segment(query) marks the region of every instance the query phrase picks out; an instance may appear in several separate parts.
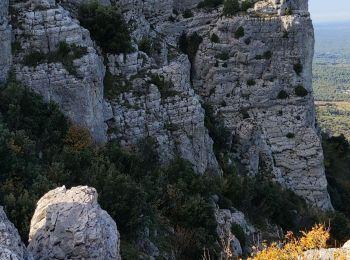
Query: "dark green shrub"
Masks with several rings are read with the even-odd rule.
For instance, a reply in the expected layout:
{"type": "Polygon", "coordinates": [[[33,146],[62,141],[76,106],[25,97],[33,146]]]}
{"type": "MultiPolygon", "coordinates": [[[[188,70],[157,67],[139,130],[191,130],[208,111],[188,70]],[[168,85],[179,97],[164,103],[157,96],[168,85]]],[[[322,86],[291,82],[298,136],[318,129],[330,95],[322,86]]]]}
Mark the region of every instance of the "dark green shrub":
{"type": "Polygon", "coordinates": [[[116,54],[121,53],[127,53],[133,51],[131,44],[131,39],[128,27],[123,18],[114,7],[108,6],[102,6],[95,2],[89,2],[80,6],[78,12],[78,18],[82,26],[89,30],[92,37],[102,49],[106,53],[112,53],[116,54]]]}
{"type": "Polygon", "coordinates": [[[266,51],[265,53],[264,51],[263,58],[267,60],[272,58],[272,54],[273,55],[271,51],[266,51]]]}
{"type": "Polygon", "coordinates": [[[223,14],[227,16],[232,16],[236,14],[240,11],[240,5],[238,0],[225,0],[224,3],[224,5],[223,14]]]}
{"type": "Polygon", "coordinates": [[[38,65],[44,62],[45,62],[45,54],[42,53],[37,51],[34,51],[25,56],[23,62],[24,65],[33,67],[38,65]]]}
{"type": "Polygon", "coordinates": [[[277,98],[280,99],[285,99],[289,97],[288,93],[284,90],[281,90],[278,94],[277,98]]]}
{"type": "Polygon", "coordinates": [[[233,223],[231,227],[231,231],[239,241],[243,249],[246,244],[246,239],[245,234],[241,226],[237,224],[233,223]]]}
{"type": "Polygon", "coordinates": [[[214,112],[213,108],[210,104],[206,103],[202,104],[202,105],[205,110],[205,119],[204,121],[205,125],[209,132],[210,137],[213,139],[214,143],[214,151],[218,157],[219,153],[223,153],[226,149],[226,152],[229,148],[229,146],[230,132],[226,128],[224,124],[223,119],[219,116],[215,115],[214,112]]]}
{"type": "Polygon", "coordinates": [[[223,52],[219,54],[215,57],[218,59],[225,61],[229,59],[230,57],[228,52],[223,52]]]}
{"type": "Polygon", "coordinates": [[[197,7],[200,8],[215,8],[222,4],[223,2],[223,0],[204,0],[199,3],[197,7]]]}
{"type": "Polygon", "coordinates": [[[149,38],[145,37],[139,42],[138,46],[139,44],[139,50],[149,55],[151,55],[153,52],[153,46],[152,42],[149,38]]]}
{"type": "Polygon", "coordinates": [[[295,87],[295,95],[299,97],[304,97],[308,95],[308,91],[301,85],[297,85],[299,86],[295,87]]]}
{"type": "Polygon", "coordinates": [[[217,34],[214,33],[212,34],[210,40],[211,38],[211,42],[215,43],[219,43],[220,41],[220,40],[217,34]]]}
{"type": "Polygon", "coordinates": [[[183,17],[185,18],[189,18],[193,17],[193,13],[190,9],[186,9],[183,13],[183,17]]]}
{"type": "Polygon", "coordinates": [[[256,84],[255,80],[251,79],[249,79],[248,81],[247,79],[247,84],[248,86],[252,86],[256,84]]]}
{"type": "Polygon", "coordinates": [[[179,48],[183,53],[187,54],[192,64],[194,60],[199,47],[203,40],[201,36],[199,36],[196,32],[189,36],[184,32],[183,32],[179,39],[179,44],[178,42],[179,48]]]}
{"type": "Polygon", "coordinates": [[[254,2],[251,0],[244,0],[241,4],[241,10],[243,11],[247,11],[249,9],[254,7],[254,2]]]}
{"type": "Polygon", "coordinates": [[[104,80],[104,97],[109,100],[111,100],[115,98],[122,93],[130,91],[132,87],[130,82],[124,78],[112,75],[107,69],[104,80]]]}
{"type": "Polygon", "coordinates": [[[173,83],[170,81],[165,80],[165,78],[164,77],[157,74],[151,74],[151,78],[149,83],[153,84],[157,86],[159,91],[161,94],[162,98],[166,98],[174,96],[178,94],[176,91],[172,90],[173,86],[173,83]]]}
{"type": "Polygon", "coordinates": [[[289,133],[285,136],[289,139],[291,139],[295,137],[295,134],[293,133],[289,133]]]}
{"type": "Polygon", "coordinates": [[[292,15],[293,13],[291,9],[290,8],[286,8],[285,11],[285,15],[292,15]]]}
{"type": "Polygon", "coordinates": [[[28,66],[36,66],[42,63],[61,63],[64,67],[69,73],[78,77],[78,74],[73,62],[75,59],[79,59],[88,53],[86,47],[76,45],[76,44],[69,45],[65,42],[61,42],[58,47],[56,51],[51,52],[47,54],[45,54],[38,52],[33,52],[29,54],[24,57],[23,63],[28,66]]]}
{"type": "Polygon", "coordinates": [[[296,75],[300,75],[302,72],[303,70],[303,66],[300,62],[296,64],[295,63],[293,67],[295,72],[298,74],[296,75]]]}
{"type": "Polygon", "coordinates": [[[245,33],[244,29],[241,25],[235,32],[234,36],[237,40],[238,39],[242,37],[244,37],[245,33]]]}

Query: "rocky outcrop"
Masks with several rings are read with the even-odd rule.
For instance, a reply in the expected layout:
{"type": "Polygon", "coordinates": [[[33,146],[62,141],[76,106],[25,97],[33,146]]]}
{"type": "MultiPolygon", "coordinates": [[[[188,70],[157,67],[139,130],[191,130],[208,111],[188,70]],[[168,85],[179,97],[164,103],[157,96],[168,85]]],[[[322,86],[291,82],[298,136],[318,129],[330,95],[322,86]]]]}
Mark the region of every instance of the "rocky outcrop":
{"type": "Polygon", "coordinates": [[[137,77],[133,80],[131,89],[110,101],[112,118],[108,121],[111,129],[117,129],[117,132],[112,132],[110,138],[117,138],[123,146],[135,145],[141,140],[149,136],[155,139],[161,159],[165,165],[177,154],[190,161],[194,166],[197,172],[204,173],[207,169],[219,173],[219,167],[212,149],[213,142],[209,136],[207,130],[204,125],[204,111],[201,106],[199,99],[191,87],[190,80],[190,63],[185,55],[181,55],[178,59],[174,60],[170,64],[159,69],[151,70],[149,75],[137,77]],[[153,79],[158,79],[158,83],[153,79]]]}
{"type": "Polygon", "coordinates": [[[31,221],[28,250],[32,253],[35,259],[101,259],[120,260],[119,246],[120,240],[116,224],[106,211],[102,210],[97,202],[97,193],[95,189],[84,186],[75,187],[68,190],[63,186],[47,193],[38,201],[36,210],[31,221]]]}
{"type": "Polygon", "coordinates": [[[8,72],[9,72],[12,60],[11,49],[11,28],[8,22],[8,4],[9,4],[8,0],[2,0],[0,3],[0,83],[6,80],[7,78],[8,72]]]}
{"type": "Polygon", "coordinates": [[[22,242],[18,232],[14,225],[9,221],[2,207],[0,207],[0,259],[5,260],[31,260],[32,258],[27,252],[26,248],[22,242]]]}
{"type": "Polygon", "coordinates": [[[310,250],[304,253],[304,255],[299,259],[302,260],[330,260],[349,259],[350,257],[350,240],[343,245],[343,247],[339,248],[320,249],[310,250]]]}
{"type": "Polygon", "coordinates": [[[16,64],[16,78],[41,95],[48,101],[53,101],[57,103],[65,114],[76,124],[82,127],[89,129],[96,142],[101,143],[106,142],[106,126],[103,120],[103,82],[105,71],[102,59],[96,53],[88,31],[80,26],[77,20],[73,19],[68,12],[61,7],[56,5],[55,1],[40,3],[32,2],[25,4],[17,4],[13,6],[17,13],[17,19],[14,25],[14,34],[15,42],[18,47],[19,51],[15,56],[16,64]],[[38,64],[29,66],[25,61],[31,54],[41,52],[45,57],[56,51],[62,42],[72,45],[86,47],[86,53],[73,61],[72,68],[68,68],[59,61],[48,63],[46,61],[38,62],[38,64]]]}
{"type": "Polygon", "coordinates": [[[265,13],[258,18],[256,11],[251,10],[249,15],[237,16],[230,18],[210,15],[210,20],[204,18],[207,14],[202,14],[201,24],[196,20],[191,21],[187,26],[188,33],[196,32],[204,38],[196,55],[193,71],[193,82],[196,92],[216,108],[217,114],[222,116],[227,127],[231,130],[233,138],[233,147],[236,152],[236,158],[251,175],[264,174],[303,197],[311,204],[324,209],[332,209],[327,189],[327,183],[324,171],[322,147],[315,124],[315,115],[311,83],[314,37],[312,24],[309,14],[304,10],[307,6],[307,1],[280,1],[289,5],[291,15],[279,15],[275,14],[265,13]],[[212,34],[219,37],[215,43],[211,39],[212,34]]]}

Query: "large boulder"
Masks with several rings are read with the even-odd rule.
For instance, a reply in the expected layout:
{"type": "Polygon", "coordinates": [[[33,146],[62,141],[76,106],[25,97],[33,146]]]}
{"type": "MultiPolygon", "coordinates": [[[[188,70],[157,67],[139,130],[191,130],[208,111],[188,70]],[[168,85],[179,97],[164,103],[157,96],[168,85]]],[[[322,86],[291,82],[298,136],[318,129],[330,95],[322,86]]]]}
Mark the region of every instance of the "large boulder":
{"type": "Polygon", "coordinates": [[[27,254],[27,250],[22,242],[18,232],[14,225],[9,221],[2,207],[0,207],[0,259],[5,260],[26,260],[33,259],[27,254]]]}
{"type": "Polygon", "coordinates": [[[120,239],[116,224],[106,211],[102,210],[97,201],[98,196],[95,189],[84,186],[74,187],[68,190],[64,186],[53,190],[44,195],[38,202],[34,215],[31,221],[28,250],[32,253],[35,259],[90,259],[117,260],[121,259],[119,251],[120,239]]]}

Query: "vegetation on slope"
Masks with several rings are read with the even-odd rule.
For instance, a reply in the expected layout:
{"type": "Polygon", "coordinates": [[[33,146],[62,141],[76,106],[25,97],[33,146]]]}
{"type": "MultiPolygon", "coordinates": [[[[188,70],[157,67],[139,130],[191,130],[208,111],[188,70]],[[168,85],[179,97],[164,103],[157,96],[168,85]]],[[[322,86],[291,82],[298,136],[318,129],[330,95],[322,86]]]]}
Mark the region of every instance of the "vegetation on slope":
{"type": "Polygon", "coordinates": [[[133,49],[131,45],[131,39],[128,27],[122,16],[114,7],[108,6],[104,6],[100,5],[96,2],[92,1],[87,3],[80,6],[78,13],[78,18],[82,26],[89,30],[91,35],[92,39],[96,41],[98,46],[100,46],[105,53],[112,53],[114,54],[131,52],[133,49]]]}
{"type": "MultiPolygon", "coordinates": [[[[134,152],[123,150],[117,142],[112,142],[103,147],[94,147],[87,131],[72,125],[52,102],[47,104],[38,96],[14,81],[10,81],[0,89],[0,166],[2,170],[0,176],[0,204],[4,206],[9,217],[19,230],[25,241],[28,234],[29,222],[35,208],[36,201],[50,189],[63,185],[67,186],[86,185],[95,187],[99,193],[99,202],[117,222],[123,241],[122,252],[124,259],[135,259],[135,254],[139,254],[134,245],[146,228],[150,229],[151,238],[164,251],[176,250],[179,259],[199,259],[203,248],[207,248],[215,255],[220,245],[216,236],[216,224],[214,216],[213,195],[217,195],[219,199],[218,203],[222,208],[235,207],[245,211],[252,216],[261,216],[255,221],[262,223],[264,218],[269,218],[286,229],[297,230],[317,222],[307,211],[305,203],[291,192],[284,191],[277,185],[264,180],[255,180],[235,174],[234,168],[226,166],[224,179],[207,174],[199,177],[193,170],[191,164],[177,157],[165,169],[160,166],[154,143],[151,139],[142,140],[134,152]],[[174,227],[175,233],[169,232],[169,227],[174,227]],[[294,213],[305,217],[296,219],[294,213]]],[[[218,119],[209,113],[206,120],[215,140],[221,131],[215,130],[214,120],[218,119]]],[[[215,151],[222,152],[226,142],[221,140],[215,151]]]]}

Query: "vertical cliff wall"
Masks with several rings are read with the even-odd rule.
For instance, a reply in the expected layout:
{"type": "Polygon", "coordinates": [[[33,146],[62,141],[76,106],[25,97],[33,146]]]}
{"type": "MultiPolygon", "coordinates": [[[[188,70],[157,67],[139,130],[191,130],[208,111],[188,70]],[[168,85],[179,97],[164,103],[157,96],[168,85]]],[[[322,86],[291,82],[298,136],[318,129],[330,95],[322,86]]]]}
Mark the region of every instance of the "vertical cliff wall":
{"type": "Polygon", "coordinates": [[[312,23],[308,11],[307,0],[268,0],[255,2],[255,7],[225,18],[222,7],[208,11],[196,8],[198,1],[186,0],[176,2],[171,0],[153,1],[130,0],[110,1],[100,1],[104,4],[117,6],[130,26],[135,52],[128,54],[105,54],[105,65],[95,49],[88,32],[73,17],[81,0],[62,0],[57,4],[52,1],[27,1],[12,4],[17,14],[13,22],[14,32],[14,43],[17,47],[14,56],[17,78],[49,100],[56,101],[72,121],[89,129],[96,141],[103,142],[109,139],[117,139],[126,147],[134,146],[142,139],[152,137],[156,142],[158,151],[164,165],[177,154],[190,161],[198,172],[203,173],[208,170],[220,173],[220,168],[213,151],[213,143],[204,124],[205,113],[201,103],[206,102],[212,105],[218,117],[222,117],[231,134],[232,140],[230,154],[243,170],[253,176],[260,174],[275,180],[303,197],[311,204],[324,209],[331,208],[324,171],[322,147],[315,125],[315,117],[311,79],[314,38],[312,23]],[[33,51],[48,54],[56,51],[61,42],[86,47],[88,52],[74,60],[74,74],[61,63],[40,61],[35,66],[26,64],[24,59],[33,51]],[[192,62],[179,50],[178,41],[184,31],[188,36],[195,33],[203,39],[192,62]],[[104,99],[103,90],[103,80],[106,70],[123,89],[104,99]],[[151,53],[145,53],[138,47],[143,39],[148,39],[157,48],[151,53]],[[193,16],[186,18],[179,12],[173,12],[173,8],[181,10],[192,8],[193,16]]]}
{"type": "Polygon", "coordinates": [[[18,47],[14,54],[15,66],[17,79],[41,95],[48,101],[56,102],[62,110],[75,124],[89,129],[96,142],[101,143],[106,142],[106,127],[103,116],[103,82],[105,71],[102,58],[98,56],[94,48],[88,31],[80,26],[78,21],[72,18],[69,12],[59,6],[53,1],[25,1],[18,3],[13,3],[12,7],[16,13],[16,17],[12,22],[13,26],[14,44],[18,47]],[[66,53],[63,58],[56,54],[61,44],[66,48],[71,48],[71,51],[66,53]],[[68,55],[74,55],[74,47],[80,54],[67,63],[68,55]]]}
{"type": "Polygon", "coordinates": [[[0,3],[0,82],[3,82],[7,77],[8,73],[10,69],[12,59],[11,50],[11,28],[8,22],[8,7],[9,3],[8,0],[2,0],[0,3]]]}
{"type": "Polygon", "coordinates": [[[312,63],[314,43],[314,36],[312,22],[307,11],[307,1],[260,1],[247,14],[228,18],[218,17],[206,30],[189,27],[190,32],[197,31],[204,39],[195,58],[193,80],[195,89],[204,99],[214,105],[218,114],[223,117],[226,125],[232,133],[236,157],[243,167],[252,175],[264,174],[271,177],[284,186],[293,190],[312,204],[325,209],[331,208],[324,169],[321,143],[315,127],[315,116],[312,86],[312,63]],[[217,35],[219,40],[215,43],[211,39],[211,35],[217,35]]]}

